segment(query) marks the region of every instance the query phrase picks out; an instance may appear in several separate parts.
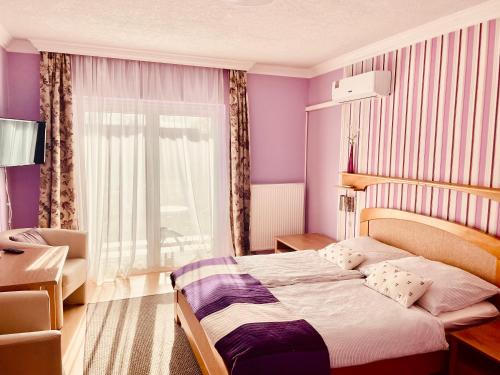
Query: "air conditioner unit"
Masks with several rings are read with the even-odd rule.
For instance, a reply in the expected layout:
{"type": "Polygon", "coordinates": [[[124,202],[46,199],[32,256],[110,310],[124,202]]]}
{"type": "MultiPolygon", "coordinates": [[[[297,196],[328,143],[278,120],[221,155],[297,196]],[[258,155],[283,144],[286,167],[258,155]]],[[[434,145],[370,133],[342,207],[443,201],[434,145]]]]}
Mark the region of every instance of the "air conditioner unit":
{"type": "Polygon", "coordinates": [[[391,88],[391,71],[372,71],[369,72],[346,78],[333,82],[332,95],[332,101],[335,103],[343,103],[366,98],[386,96],[390,94],[391,88]]]}

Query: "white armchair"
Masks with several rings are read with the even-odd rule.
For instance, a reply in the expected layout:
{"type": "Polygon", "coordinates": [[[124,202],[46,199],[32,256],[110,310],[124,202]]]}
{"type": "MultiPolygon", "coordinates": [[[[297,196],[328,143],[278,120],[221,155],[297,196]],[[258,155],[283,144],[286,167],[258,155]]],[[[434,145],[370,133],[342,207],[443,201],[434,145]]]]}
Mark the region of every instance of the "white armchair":
{"type": "Polygon", "coordinates": [[[0,371],[2,375],[62,375],[61,340],[61,333],[56,330],[50,330],[50,323],[49,300],[47,292],[43,291],[0,292],[0,371]]]}
{"type": "MultiPolygon", "coordinates": [[[[67,258],[63,268],[62,279],[58,289],[59,294],[64,302],[71,304],[84,304],[86,300],[87,262],[87,233],[73,230],[46,228],[39,228],[38,231],[46,242],[51,246],[68,246],[69,250],[67,258]]],[[[8,238],[29,229],[14,229],[0,233],[0,248],[12,247],[21,249],[26,248],[46,247],[47,245],[29,243],[12,241],[8,238]]],[[[62,327],[62,321],[63,313],[61,304],[61,310],[58,314],[58,328],[62,327]]]]}

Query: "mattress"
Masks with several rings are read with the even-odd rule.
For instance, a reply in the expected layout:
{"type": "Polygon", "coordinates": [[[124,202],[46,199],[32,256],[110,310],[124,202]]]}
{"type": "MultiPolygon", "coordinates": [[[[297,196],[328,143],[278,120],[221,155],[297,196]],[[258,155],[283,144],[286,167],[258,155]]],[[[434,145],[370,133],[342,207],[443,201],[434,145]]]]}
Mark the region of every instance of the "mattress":
{"type": "Polygon", "coordinates": [[[337,282],[327,282],[289,285],[269,289],[282,304],[311,324],[322,337],[328,348],[331,368],[354,366],[380,360],[444,350],[448,349],[443,322],[418,306],[406,308],[377,292],[363,285],[364,280],[353,279],[337,282]]]}

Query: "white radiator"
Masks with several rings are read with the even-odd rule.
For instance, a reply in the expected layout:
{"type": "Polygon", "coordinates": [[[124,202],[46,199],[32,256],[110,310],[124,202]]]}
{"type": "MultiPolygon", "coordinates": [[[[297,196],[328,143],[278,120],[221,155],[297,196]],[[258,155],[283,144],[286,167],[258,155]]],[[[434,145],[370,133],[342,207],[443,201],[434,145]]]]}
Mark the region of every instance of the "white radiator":
{"type": "Polygon", "coordinates": [[[261,184],[251,185],[251,205],[250,228],[250,246],[252,251],[257,250],[265,250],[274,248],[274,237],[279,235],[296,234],[300,234],[304,232],[304,183],[291,183],[289,184],[261,184]]]}

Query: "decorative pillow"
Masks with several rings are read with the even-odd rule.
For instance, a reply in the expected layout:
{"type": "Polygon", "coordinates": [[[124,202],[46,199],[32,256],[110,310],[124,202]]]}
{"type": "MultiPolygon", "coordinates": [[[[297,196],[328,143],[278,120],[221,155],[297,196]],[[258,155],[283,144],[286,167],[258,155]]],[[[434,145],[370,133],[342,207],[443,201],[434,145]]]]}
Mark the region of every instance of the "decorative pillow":
{"type": "Polygon", "coordinates": [[[423,277],[432,279],[433,283],[427,292],[418,302],[419,305],[431,313],[436,316],[444,312],[456,311],[485,300],[495,295],[499,292],[499,288],[478,277],[459,268],[447,265],[443,263],[427,259],[423,257],[412,257],[389,261],[392,265],[403,268],[411,272],[417,273],[423,277]]]}
{"type": "Polygon", "coordinates": [[[331,244],[318,251],[319,255],[324,257],[331,262],[335,263],[343,269],[350,270],[354,268],[362,262],[365,258],[363,254],[356,252],[349,248],[336,244],[331,244]]]}
{"type": "Polygon", "coordinates": [[[347,270],[351,270],[360,264],[365,259],[364,255],[358,252],[354,252],[353,250],[348,248],[340,247],[335,254],[336,263],[342,268],[347,270]]]}
{"type": "Polygon", "coordinates": [[[358,265],[357,270],[366,275],[368,266],[379,263],[383,261],[396,259],[413,256],[414,255],[406,251],[383,243],[367,236],[358,237],[341,241],[337,245],[349,248],[364,255],[365,259],[362,263],[358,265]]]}
{"type": "Polygon", "coordinates": [[[9,238],[11,241],[20,242],[39,244],[44,245],[48,245],[48,244],[41,235],[38,230],[34,229],[29,229],[29,230],[10,236],[9,238]]]}
{"type": "Polygon", "coordinates": [[[323,248],[317,251],[317,254],[334,263],[336,263],[335,257],[335,253],[339,246],[335,243],[331,244],[330,244],[323,248]]]}
{"type": "Polygon", "coordinates": [[[406,271],[387,262],[383,262],[372,268],[372,271],[365,281],[365,285],[374,290],[384,295],[389,297],[404,306],[408,308],[420,298],[425,293],[432,283],[432,281],[423,278],[415,274],[406,271]]]}

